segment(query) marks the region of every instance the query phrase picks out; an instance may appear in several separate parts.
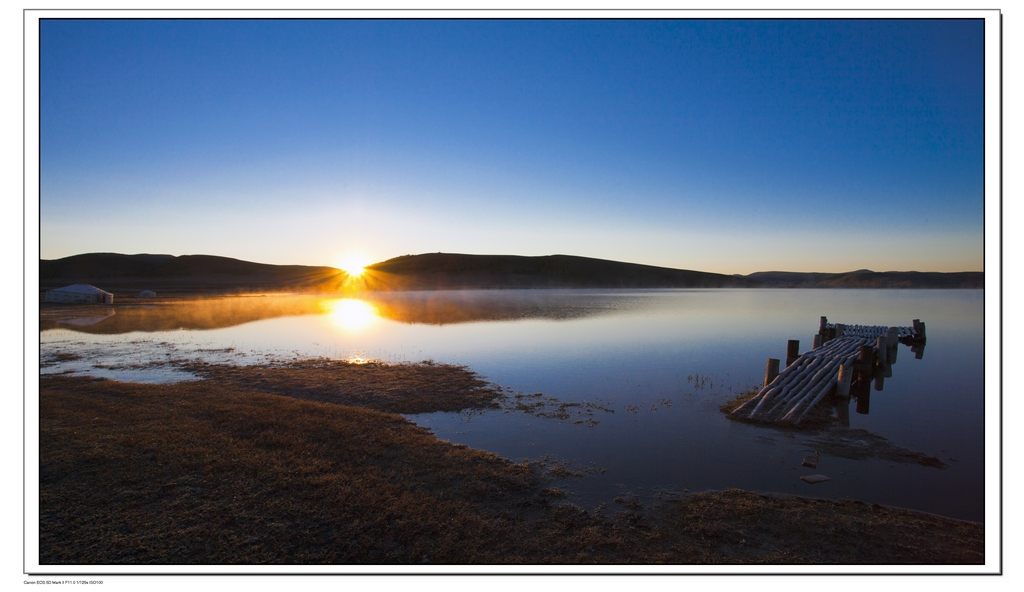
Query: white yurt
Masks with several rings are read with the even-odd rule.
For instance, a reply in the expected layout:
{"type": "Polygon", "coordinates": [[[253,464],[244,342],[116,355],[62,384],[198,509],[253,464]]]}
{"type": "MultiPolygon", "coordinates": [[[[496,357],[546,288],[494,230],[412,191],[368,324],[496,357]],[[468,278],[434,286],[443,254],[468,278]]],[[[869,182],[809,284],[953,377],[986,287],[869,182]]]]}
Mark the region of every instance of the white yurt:
{"type": "Polygon", "coordinates": [[[113,294],[87,284],[77,284],[47,291],[44,296],[44,302],[69,303],[80,303],[84,304],[95,303],[100,303],[113,304],[113,294]]]}

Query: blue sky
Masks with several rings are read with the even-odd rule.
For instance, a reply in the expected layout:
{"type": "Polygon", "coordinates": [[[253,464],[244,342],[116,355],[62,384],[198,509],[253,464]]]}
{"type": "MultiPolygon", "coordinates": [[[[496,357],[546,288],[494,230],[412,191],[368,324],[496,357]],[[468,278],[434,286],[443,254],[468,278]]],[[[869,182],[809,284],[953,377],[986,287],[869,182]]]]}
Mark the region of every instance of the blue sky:
{"type": "Polygon", "coordinates": [[[983,269],[984,205],[984,22],[972,20],[43,20],[40,24],[40,255],[47,259],[87,252],[212,254],[268,263],[334,265],[348,252],[361,252],[373,262],[408,253],[443,252],[537,255],[561,253],[716,272],[890,270],[961,271],[983,269]]]}

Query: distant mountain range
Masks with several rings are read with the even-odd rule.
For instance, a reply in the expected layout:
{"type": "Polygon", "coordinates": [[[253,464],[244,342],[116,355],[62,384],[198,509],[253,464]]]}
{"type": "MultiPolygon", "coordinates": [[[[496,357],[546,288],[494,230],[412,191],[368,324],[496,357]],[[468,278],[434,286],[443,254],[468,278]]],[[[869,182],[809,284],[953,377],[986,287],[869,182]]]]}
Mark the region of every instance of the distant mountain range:
{"type": "Polygon", "coordinates": [[[904,271],[877,272],[869,270],[838,273],[810,273],[773,271],[753,273],[743,277],[759,282],[762,286],[793,288],[918,288],[941,289],[977,289],[984,288],[984,272],[955,272],[951,273],[904,271]]]}
{"type": "Polygon", "coordinates": [[[268,265],[209,255],[172,256],[168,255],[96,253],[40,261],[40,289],[45,290],[76,283],[88,283],[112,292],[131,293],[148,288],[162,295],[212,293],[286,291],[319,292],[413,290],[577,288],[984,288],[984,272],[939,273],[935,272],[875,272],[867,270],[839,273],[759,272],[744,276],[675,269],[564,255],[533,257],[503,255],[423,254],[398,257],[366,267],[366,273],[352,279],[343,271],[327,266],[268,265]]]}

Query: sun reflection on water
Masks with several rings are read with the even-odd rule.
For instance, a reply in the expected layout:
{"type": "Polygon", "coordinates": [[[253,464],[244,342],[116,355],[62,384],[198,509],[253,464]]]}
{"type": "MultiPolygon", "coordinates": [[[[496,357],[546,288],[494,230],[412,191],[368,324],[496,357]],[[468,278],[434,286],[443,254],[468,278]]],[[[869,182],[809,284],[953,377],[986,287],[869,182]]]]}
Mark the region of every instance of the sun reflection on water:
{"type": "Polygon", "coordinates": [[[340,328],[347,331],[358,331],[364,329],[380,319],[379,311],[375,306],[359,299],[347,298],[328,302],[328,317],[340,328]]]}

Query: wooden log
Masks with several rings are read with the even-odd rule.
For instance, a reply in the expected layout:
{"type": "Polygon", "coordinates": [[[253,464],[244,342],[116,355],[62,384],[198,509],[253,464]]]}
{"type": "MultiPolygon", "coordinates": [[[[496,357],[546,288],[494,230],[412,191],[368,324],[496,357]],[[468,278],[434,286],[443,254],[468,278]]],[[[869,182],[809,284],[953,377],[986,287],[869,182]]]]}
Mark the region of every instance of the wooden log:
{"type": "MultiPolygon", "coordinates": [[[[838,376],[822,386],[810,401],[810,402],[797,417],[795,423],[799,424],[821,400],[835,383],[837,391],[840,389],[840,377],[838,376]]],[[[849,368],[853,361],[853,356],[850,356],[840,368],[840,373],[845,377],[841,380],[846,383],[844,387],[849,392],[849,383],[847,378],[853,374],[842,370],[845,368],[849,368]]]]}
{"type": "MultiPolygon", "coordinates": [[[[802,422],[807,415],[825,396],[835,385],[835,378],[833,377],[822,384],[820,388],[809,401],[810,402],[802,406],[802,410],[797,413],[796,407],[791,413],[795,418],[789,420],[797,425],[802,422]]],[[[787,420],[784,416],[783,421],[787,420]]]]}
{"type": "Polygon", "coordinates": [[[750,415],[751,419],[758,419],[771,418],[779,408],[783,408],[805,381],[807,376],[824,361],[820,358],[801,358],[797,363],[789,367],[794,369],[771,395],[766,397],[754,410],[750,415]]]}
{"type": "Polygon", "coordinates": [[[764,387],[769,386],[779,374],[780,359],[769,358],[767,361],[765,378],[764,383],[764,387]]]}
{"type": "Polygon", "coordinates": [[[887,357],[888,347],[886,336],[879,335],[876,339],[876,343],[875,354],[878,366],[883,369],[888,365],[887,357]]]}
{"type": "Polygon", "coordinates": [[[840,355],[843,350],[834,348],[826,355],[809,355],[801,357],[794,366],[800,369],[793,375],[793,382],[802,384],[825,364],[836,357],[836,355],[840,355]]]}
{"type": "Polygon", "coordinates": [[[809,355],[816,356],[833,356],[840,352],[846,351],[853,347],[859,346],[864,341],[860,338],[851,336],[836,339],[829,342],[820,350],[809,352],[809,355]]]}
{"type": "Polygon", "coordinates": [[[837,323],[835,326],[836,335],[836,339],[843,337],[845,333],[845,326],[846,325],[837,323]]]}
{"type": "Polygon", "coordinates": [[[823,343],[823,337],[820,333],[813,336],[812,349],[817,349],[821,347],[823,343]]]}
{"type": "Polygon", "coordinates": [[[806,380],[799,391],[795,393],[792,399],[791,406],[800,405],[801,401],[805,400],[807,396],[815,392],[821,384],[834,378],[838,370],[840,363],[840,359],[832,359],[825,364],[812,376],[806,380]]]}
{"type": "Polygon", "coordinates": [[[732,411],[730,415],[741,416],[745,413],[749,413],[749,410],[754,408],[764,397],[769,387],[765,387],[756,395],[732,411]]]}
{"type": "Polygon", "coordinates": [[[829,374],[828,369],[833,361],[828,361],[824,358],[819,358],[814,365],[809,367],[804,373],[804,377],[785,394],[765,410],[764,417],[769,418],[785,414],[811,390],[829,374]]]}
{"type": "Polygon", "coordinates": [[[824,336],[827,328],[827,316],[821,316],[820,319],[819,330],[818,334],[824,336]]]}
{"type": "Polygon", "coordinates": [[[787,408],[791,399],[806,383],[808,377],[826,362],[826,358],[808,358],[804,357],[781,373],[787,374],[785,379],[764,398],[750,414],[750,419],[769,420],[778,414],[781,409],[787,408]]]}
{"type": "Polygon", "coordinates": [[[821,365],[812,376],[807,379],[801,389],[793,396],[799,397],[814,389],[816,384],[828,379],[829,375],[834,375],[838,370],[838,366],[841,360],[837,358],[833,358],[821,365]]]}
{"type": "Polygon", "coordinates": [[[794,364],[781,369],[778,378],[773,383],[778,386],[786,386],[793,382],[794,378],[803,370],[806,365],[812,361],[811,358],[801,358],[794,364]]]}
{"type": "Polygon", "coordinates": [[[815,384],[813,389],[798,402],[794,405],[786,415],[782,417],[781,421],[799,424],[803,419],[824,397],[835,385],[836,379],[834,374],[827,379],[815,384]]]}
{"type": "Polygon", "coordinates": [[[776,398],[777,394],[781,389],[776,385],[772,385],[767,388],[762,390],[756,397],[745,403],[731,413],[731,414],[753,420],[759,419],[761,414],[760,411],[765,405],[776,398]]]}
{"type": "Polygon", "coordinates": [[[824,357],[829,358],[844,357],[857,354],[861,345],[866,344],[864,339],[853,337],[845,337],[845,338],[831,342],[825,347],[817,351],[811,353],[817,357],[824,357]]]}
{"type": "Polygon", "coordinates": [[[746,414],[749,419],[755,419],[761,408],[767,403],[776,397],[778,394],[792,378],[794,373],[795,368],[791,366],[783,369],[777,377],[767,386],[762,389],[759,393],[736,409],[731,413],[739,416],[746,414]]]}
{"type": "MultiPolygon", "coordinates": [[[[837,381],[836,371],[828,372],[828,378],[814,385],[802,399],[794,404],[790,411],[781,420],[798,424],[813,407],[817,405],[832,388],[836,385],[837,381]]],[[[837,367],[841,368],[844,361],[838,359],[829,367],[834,369],[837,367]]],[[[853,359],[851,355],[847,360],[853,359]]]]}
{"type": "Polygon", "coordinates": [[[832,340],[822,343],[819,348],[814,348],[810,351],[805,353],[805,356],[817,357],[829,355],[829,353],[838,347],[842,347],[842,342],[839,340],[832,340]]]}
{"type": "Polygon", "coordinates": [[[779,388],[779,384],[785,379],[780,372],[769,384],[764,386],[756,395],[743,403],[730,413],[732,415],[741,416],[745,415],[752,416],[755,409],[760,405],[762,405],[767,398],[771,397],[773,392],[779,388]]]}

